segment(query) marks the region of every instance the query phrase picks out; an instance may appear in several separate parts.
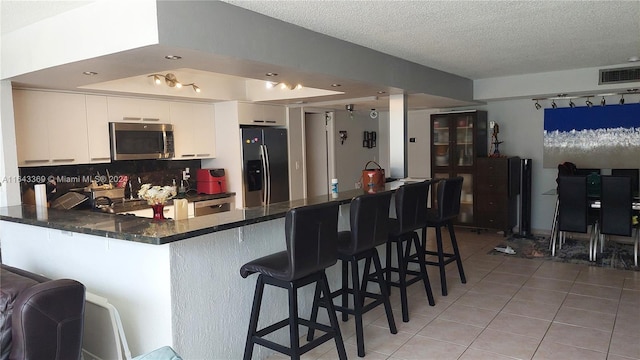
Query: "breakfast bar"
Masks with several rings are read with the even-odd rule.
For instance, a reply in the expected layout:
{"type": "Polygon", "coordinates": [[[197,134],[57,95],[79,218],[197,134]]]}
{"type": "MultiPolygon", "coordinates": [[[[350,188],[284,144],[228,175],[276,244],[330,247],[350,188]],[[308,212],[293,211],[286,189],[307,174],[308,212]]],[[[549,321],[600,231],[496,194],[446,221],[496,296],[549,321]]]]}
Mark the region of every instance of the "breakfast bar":
{"type": "MultiPolygon", "coordinates": [[[[333,196],[327,195],[181,220],[158,221],[132,216],[92,212],[43,209],[25,205],[0,208],[0,230],[3,263],[54,278],[71,278],[82,282],[89,292],[105,297],[119,310],[131,351],[135,356],[169,344],[186,359],[221,358],[238,358],[242,355],[255,281],[240,278],[239,271],[241,265],[255,258],[285,250],[284,217],[288,210],[296,207],[334,201],[340,203],[339,230],[349,229],[349,202],[356,196],[363,194],[364,190],[350,190],[333,196]]],[[[260,323],[271,323],[287,316],[286,292],[274,293],[265,297],[260,323]]],[[[331,287],[337,287],[340,280],[339,271],[335,265],[327,273],[331,287]]],[[[309,314],[312,301],[301,301],[299,314],[309,314]]],[[[270,352],[267,348],[256,347],[254,355],[264,359],[270,352]]],[[[313,289],[301,289],[299,296],[307,300],[312,299],[313,289]]],[[[383,191],[393,191],[402,182],[387,183],[383,191]]]]}

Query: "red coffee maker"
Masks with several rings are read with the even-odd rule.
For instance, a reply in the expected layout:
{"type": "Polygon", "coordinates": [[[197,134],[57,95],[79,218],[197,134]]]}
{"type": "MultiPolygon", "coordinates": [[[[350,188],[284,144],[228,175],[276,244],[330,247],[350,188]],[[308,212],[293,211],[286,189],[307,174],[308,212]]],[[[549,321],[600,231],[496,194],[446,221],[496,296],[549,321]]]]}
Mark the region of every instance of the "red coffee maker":
{"type": "Polygon", "coordinates": [[[227,192],[226,182],[225,171],[224,169],[198,169],[196,174],[197,186],[197,192],[200,194],[218,194],[227,192]]]}

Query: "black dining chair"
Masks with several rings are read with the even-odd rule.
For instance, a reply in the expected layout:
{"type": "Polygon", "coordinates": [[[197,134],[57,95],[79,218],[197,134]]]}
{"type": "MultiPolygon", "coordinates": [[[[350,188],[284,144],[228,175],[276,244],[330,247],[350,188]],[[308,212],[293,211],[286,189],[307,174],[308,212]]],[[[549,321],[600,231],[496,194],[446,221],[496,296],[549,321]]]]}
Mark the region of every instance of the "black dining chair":
{"type": "MultiPolygon", "coordinates": [[[[385,243],[387,239],[389,227],[389,210],[392,193],[387,191],[381,193],[361,195],[353,199],[350,205],[350,231],[343,231],[338,234],[338,256],[342,266],[342,288],[331,293],[331,298],[341,297],[341,305],[335,305],[335,310],[341,312],[343,321],[347,321],[349,314],[354,315],[358,356],[365,357],[364,333],[362,315],[380,305],[384,305],[386,315],[391,333],[396,335],[397,331],[386,287],[383,270],[376,247],[385,243]],[[381,293],[375,293],[367,291],[367,284],[372,281],[376,282],[381,293]],[[361,260],[365,260],[364,270],[361,282],[358,264],[361,260]],[[353,306],[349,307],[348,295],[353,297],[353,306]],[[349,264],[351,268],[351,287],[349,287],[349,264]],[[365,304],[366,297],[374,300],[365,304]],[[370,273],[372,261],[374,268],[374,272],[370,273]]],[[[320,303],[319,294],[319,288],[316,288],[310,321],[315,321],[320,303]]],[[[310,329],[306,340],[311,341],[314,336],[314,330],[310,329]]]]}
{"type": "MultiPolygon", "coordinates": [[[[604,243],[606,238],[610,235],[629,237],[633,236],[633,224],[632,220],[633,212],[633,207],[632,178],[628,176],[601,176],[600,222],[599,231],[600,237],[600,251],[604,251],[604,243]]],[[[637,258],[639,235],[637,230],[634,238],[634,262],[636,267],[638,262],[637,258]]]]}
{"type": "Polygon", "coordinates": [[[420,241],[417,231],[426,227],[427,200],[431,182],[424,181],[417,183],[410,183],[399,187],[395,194],[395,204],[396,218],[390,218],[390,226],[389,235],[386,245],[386,265],[385,270],[386,282],[389,288],[393,286],[399,288],[401,300],[403,322],[409,322],[407,287],[416,282],[422,280],[428,300],[432,307],[435,303],[426,267],[424,242],[420,241]],[[397,266],[392,266],[392,245],[395,245],[397,266]],[[409,264],[415,261],[419,264],[419,270],[408,269],[409,264]],[[392,273],[398,273],[398,278],[397,282],[391,279],[392,273]],[[413,246],[416,253],[411,252],[413,246]],[[407,275],[413,276],[407,280],[407,275]]]}
{"type": "Polygon", "coordinates": [[[288,211],[285,218],[286,250],[254,260],[243,265],[239,271],[243,279],[254,273],[259,273],[256,286],[244,354],[244,360],[249,360],[252,356],[254,344],[258,344],[287,355],[294,359],[299,359],[301,355],[333,338],[336,344],[339,358],[342,360],[347,358],[329,287],[325,269],[337,263],[337,241],[338,235],[337,226],[339,205],[334,202],[295,208],[288,211]],[[265,284],[287,289],[289,302],[289,317],[259,330],[257,328],[263,293],[265,284]],[[319,300],[327,310],[331,326],[300,318],[299,319],[297,289],[313,283],[320,292],[319,300]],[[300,347],[299,334],[299,325],[305,326],[311,329],[323,331],[323,335],[300,347]],[[289,325],[290,346],[288,347],[267,339],[264,337],[289,325]]]}
{"type": "MultiPolygon", "coordinates": [[[[426,254],[438,257],[436,261],[427,260],[425,264],[439,267],[442,296],[447,296],[448,293],[446,279],[445,266],[452,262],[456,262],[461,282],[466,284],[466,278],[464,272],[461,258],[454,230],[453,221],[458,215],[460,211],[460,200],[463,181],[463,177],[454,177],[456,178],[442,179],[435,184],[436,188],[436,206],[427,212],[427,227],[431,227],[435,228],[436,236],[436,243],[437,251],[425,250],[426,254]],[[442,235],[442,227],[446,227],[448,230],[453,253],[446,253],[443,248],[442,235]]],[[[423,243],[427,240],[426,228],[424,228],[422,234],[423,243]]]]}
{"type": "Polygon", "coordinates": [[[595,253],[597,249],[597,221],[590,220],[589,213],[589,202],[587,194],[587,176],[560,176],[558,179],[558,225],[559,235],[558,246],[560,249],[565,240],[566,232],[579,233],[587,233],[590,224],[592,228],[589,239],[589,261],[595,261],[595,253]]]}
{"type": "Polygon", "coordinates": [[[632,195],[638,196],[640,189],[640,169],[611,169],[611,176],[626,176],[631,178],[631,183],[632,195]]]}

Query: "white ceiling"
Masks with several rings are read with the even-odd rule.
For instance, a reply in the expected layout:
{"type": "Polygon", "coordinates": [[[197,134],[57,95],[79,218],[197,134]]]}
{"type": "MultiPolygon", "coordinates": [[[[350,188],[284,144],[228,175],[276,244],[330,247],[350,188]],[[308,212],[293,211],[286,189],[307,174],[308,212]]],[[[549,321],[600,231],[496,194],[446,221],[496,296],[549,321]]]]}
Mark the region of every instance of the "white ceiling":
{"type": "Polygon", "coordinates": [[[631,56],[640,56],[640,1],[366,1],[259,1],[223,0],[229,3],[322,33],[437,69],[473,79],[479,79],[511,75],[603,66],[625,63],[631,56]]]}
{"type": "MultiPolygon", "coordinates": [[[[640,56],[640,1],[399,1],[354,0],[350,1],[273,1],[269,0],[257,1],[223,0],[229,3],[322,33],[430,67],[473,79],[623,64],[632,56],[640,56]]],[[[0,17],[1,31],[5,33],[26,25],[91,2],[87,1],[25,1],[1,0],[0,17]]]]}

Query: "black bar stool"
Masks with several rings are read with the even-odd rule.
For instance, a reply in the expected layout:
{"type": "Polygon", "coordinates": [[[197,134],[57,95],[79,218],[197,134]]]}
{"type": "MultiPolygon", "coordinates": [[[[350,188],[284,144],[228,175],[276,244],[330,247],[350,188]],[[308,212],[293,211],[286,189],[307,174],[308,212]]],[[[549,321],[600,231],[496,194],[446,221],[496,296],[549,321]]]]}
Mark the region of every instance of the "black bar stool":
{"type": "Polygon", "coordinates": [[[285,220],[286,244],[287,250],[260,258],[243,265],[240,270],[241,277],[246,277],[253,273],[259,273],[255,291],[244,355],[245,360],[251,359],[255,343],[287,355],[294,359],[299,359],[301,355],[334,337],[340,360],[347,358],[335,311],[330,295],[325,269],[337,263],[337,236],[338,204],[333,202],[291,209],[287,212],[285,220]],[[289,318],[283,320],[259,330],[257,328],[263,292],[265,284],[287,289],[289,300],[289,318]],[[327,309],[331,327],[298,317],[298,308],[297,289],[313,283],[322,294],[320,301],[327,309]],[[290,341],[290,348],[263,338],[269,334],[289,325],[290,341]],[[326,333],[301,347],[299,342],[299,324],[326,333]]]}
{"type": "Polygon", "coordinates": [[[396,190],[395,198],[396,218],[390,218],[390,228],[389,235],[386,245],[386,281],[388,286],[394,286],[400,288],[403,322],[409,322],[407,294],[406,287],[422,279],[429,303],[432,307],[435,303],[426,269],[424,241],[421,243],[416,230],[426,228],[427,199],[430,186],[430,181],[406,184],[396,190]],[[392,267],[391,259],[392,255],[392,244],[396,244],[397,267],[392,267]],[[408,270],[408,264],[412,262],[417,262],[420,267],[420,271],[408,270]],[[399,278],[397,282],[391,280],[391,273],[398,273],[399,278]],[[416,253],[411,253],[412,243],[415,247],[416,253]],[[407,275],[414,276],[407,281],[407,275]]]}
{"type": "MultiPolygon", "coordinates": [[[[437,202],[435,208],[430,209],[427,213],[427,227],[434,227],[436,232],[436,237],[437,251],[431,251],[425,250],[426,254],[437,256],[437,261],[426,261],[426,265],[431,265],[438,266],[440,270],[440,278],[442,294],[444,297],[448,294],[446,281],[445,266],[451,262],[456,261],[461,281],[464,284],[466,280],[454,230],[453,221],[458,215],[460,211],[460,201],[463,179],[462,177],[454,177],[456,178],[442,179],[436,183],[437,202]],[[453,250],[453,253],[445,253],[443,249],[441,227],[446,226],[449,232],[453,250]]],[[[423,241],[426,245],[426,228],[424,228],[422,235],[423,241]]]]}
{"type": "MultiPolygon", "coordinates": [[[[376,246],[384,244],[387,240],[389,225],[389,209],[392,192],[386,192],[382,193],[362,195],[352,200],[350,207],[350,223],[351,231],[343,231],[338,234],[338,257],[341,261],[342,267],[342,288],[332,293],[331,299],[340,296],[342,301],[341,306],[335,305],[336,311],[342,312],[343,321],[348,321],[348,313],[355,316],[358,356],[361,357],[365,356],[362,318],[363,314],[383,303],[391,333],[396,334],[397,330],[389,300],[382,267],[376,246]],[[381,294],[366,292],[369,281],[376,281],[380,289],[381,294]],[[365,267],[361,286],[358,263],[365,258],[365,267]],[[350,288],[348,282],[349,277],[348,270],[349,264],[351,264],[351,271],[352,287],[350,288]],[[348,307],[348,294],[353,295],[353,308],[348,307]],[[365,298],[370,298],[375,300],[364,305],[365,298]],[[373,261],[374,273],[370,274],[371,261],[373,261]]],[[[311,322],[316,320],[319,304],[319,288],[316,288],[311,318],[311,322]]],[[[309,330],[307,340],[313,340],[313,329],[309,330]]]]}

